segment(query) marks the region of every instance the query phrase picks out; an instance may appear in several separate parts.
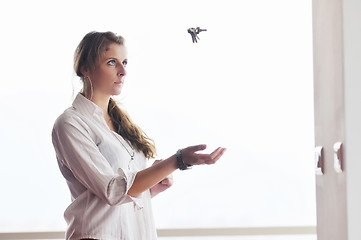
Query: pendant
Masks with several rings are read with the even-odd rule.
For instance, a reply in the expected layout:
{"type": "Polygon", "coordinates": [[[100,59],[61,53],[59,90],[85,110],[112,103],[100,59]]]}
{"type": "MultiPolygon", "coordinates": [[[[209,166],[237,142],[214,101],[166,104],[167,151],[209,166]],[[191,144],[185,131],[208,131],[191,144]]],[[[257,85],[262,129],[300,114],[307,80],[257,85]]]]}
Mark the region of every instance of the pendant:
{"type": "Polygon", "coordinates": [[[131,156],[131,158],[128,164],[128,170],[131,170],[130,165],[133,160],[134,160],[134,156],[131,156]]]}

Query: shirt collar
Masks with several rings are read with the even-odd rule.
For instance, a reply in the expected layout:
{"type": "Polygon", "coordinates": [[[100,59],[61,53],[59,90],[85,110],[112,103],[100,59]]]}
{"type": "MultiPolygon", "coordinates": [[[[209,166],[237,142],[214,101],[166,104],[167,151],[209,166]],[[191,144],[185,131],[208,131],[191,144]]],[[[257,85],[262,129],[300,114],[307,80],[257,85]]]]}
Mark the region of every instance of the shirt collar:
{"type": "Polygon", "coordinates": [[[79,92],[73,102],[72,106],[77,110],[83,114],[86,115],[93,115],[97,114],[103,116],[103,110],[98,106],[90,100],[88,99],[79,92]]]}

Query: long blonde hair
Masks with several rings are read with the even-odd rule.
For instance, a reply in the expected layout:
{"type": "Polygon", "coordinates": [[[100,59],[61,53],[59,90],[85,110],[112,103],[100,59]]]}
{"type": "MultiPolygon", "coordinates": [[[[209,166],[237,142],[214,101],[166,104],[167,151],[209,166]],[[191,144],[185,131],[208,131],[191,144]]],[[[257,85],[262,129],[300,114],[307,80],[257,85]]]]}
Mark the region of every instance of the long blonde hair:
{"type": "MultiPolygon", "coordinates": [[[[81,79],[85,87],[86,81],[84,76],[81,72],[81,67],[85,67],[91,71],[95,69],[95,65],[98,58],[104,49],[112,43],[115,43],[120,45],[124,45],[124,38],[109,31],[105,32],[97,32],[93,31],[86,34],[76,49],[74,56],[74,69],[76,73],[81,79]]],[[[110,98],[108,106],[108,113],[111,119],[113,125],[117,133],[130,142],[135,149],[144,153],[147,158],[154,158],[156,154],[156,148],[153,140],[148,137],[142,129],[133,122],[127,112],[121,109],[113,98],[110,98]]]]}

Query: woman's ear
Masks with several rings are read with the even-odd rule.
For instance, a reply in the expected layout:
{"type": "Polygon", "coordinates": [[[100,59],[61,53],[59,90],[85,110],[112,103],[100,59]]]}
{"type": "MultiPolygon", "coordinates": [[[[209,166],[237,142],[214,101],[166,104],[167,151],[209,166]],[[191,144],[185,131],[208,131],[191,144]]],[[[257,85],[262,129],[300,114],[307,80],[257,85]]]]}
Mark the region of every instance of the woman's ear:
{"type": "Polygon", "coordinates": [[[83,66],[80,67],[80,72],[81,72],[83,76],[87,76],[89,73],[89,71],[87,67],[83,65],[83,66]]]}

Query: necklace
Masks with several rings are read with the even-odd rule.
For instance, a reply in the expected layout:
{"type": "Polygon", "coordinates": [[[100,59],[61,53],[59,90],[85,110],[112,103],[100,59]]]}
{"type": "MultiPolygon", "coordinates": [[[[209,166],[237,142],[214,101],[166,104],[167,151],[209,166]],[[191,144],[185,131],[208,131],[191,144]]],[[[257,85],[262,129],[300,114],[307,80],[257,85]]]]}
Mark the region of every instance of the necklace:
{"type": "MultiPolygon", "coordinates": [[[[134,149],[131,144],[128,143],[128,144],[132,149],[133,150],[132,155],[125,146],[120,140],[117,136],[115,136],[117,139],[122,145],[126,150],[130,156],[131,158],[128,164],[128,170],[130,170],[130,164],[134,159],[135,152],[134,149]]],[[[113,131],[115,135],[115,133],[113,130],[112,133],[113,131]]]]}

